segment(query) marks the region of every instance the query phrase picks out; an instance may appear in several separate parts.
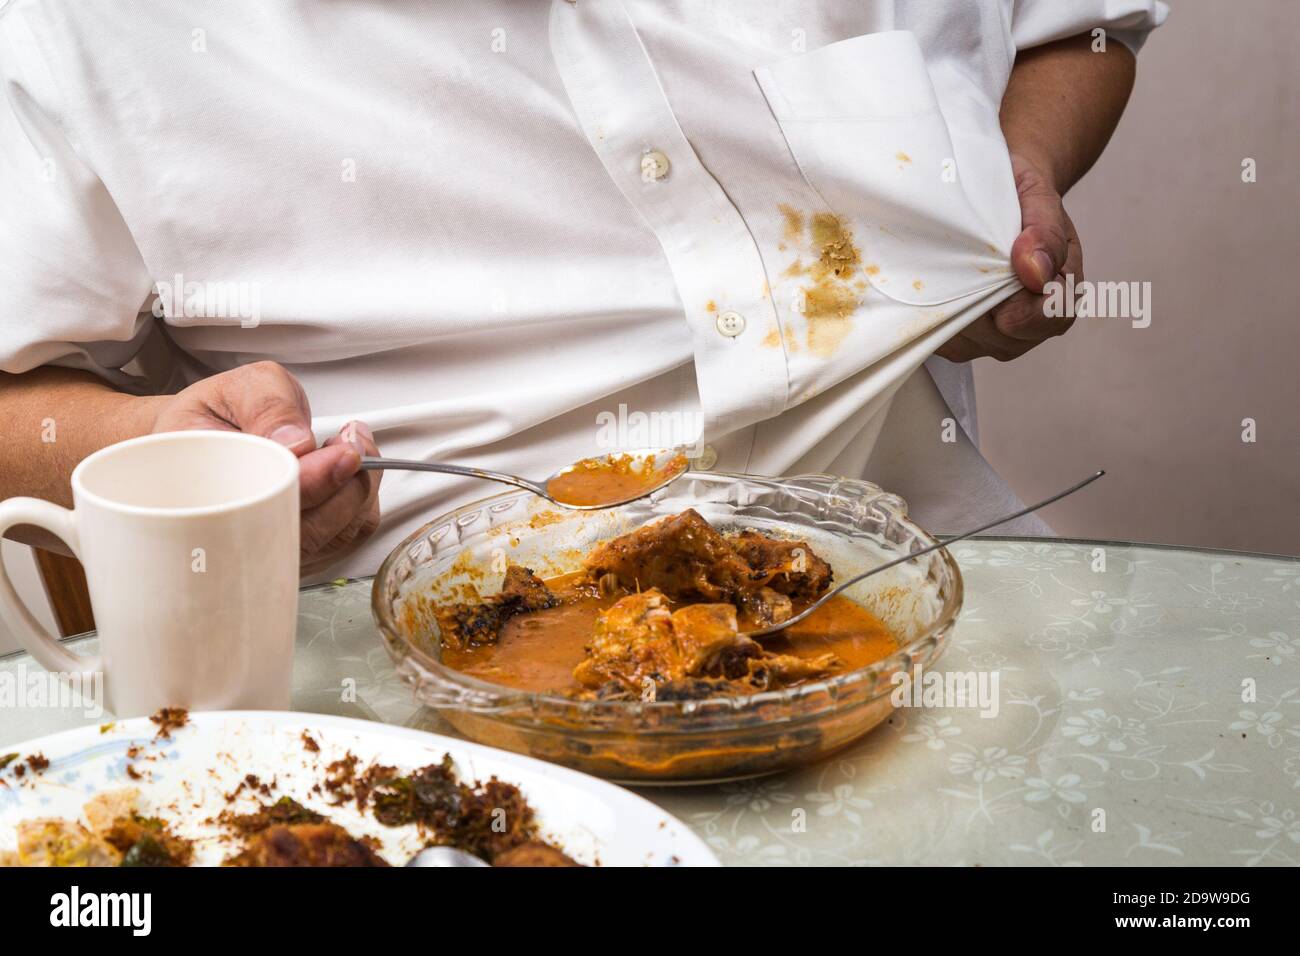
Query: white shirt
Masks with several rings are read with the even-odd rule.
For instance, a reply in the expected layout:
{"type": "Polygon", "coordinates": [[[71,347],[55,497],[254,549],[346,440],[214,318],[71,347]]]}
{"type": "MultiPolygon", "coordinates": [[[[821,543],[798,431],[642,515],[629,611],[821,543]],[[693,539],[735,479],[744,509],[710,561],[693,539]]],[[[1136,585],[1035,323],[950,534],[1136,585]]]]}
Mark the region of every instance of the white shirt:
{"type": "MultiPolygon", "coordinates": [[[[1017,50],[1098,27],[1135,49],[1167,13],[1157,0],[1043,0],[786,2],[618,0],[437,3],[276,3],[263,0],[11,0],[0,9],[0,367],[15,373],[48,363],[90,369],[125,389],[161,392],[258,359],[282,362],[304,383],[321,440],[355,417],[370,424],[385,455],[469,464],[543,477],[562,464],[620,446],[694,443],[703,467],[766,474],[824,472],[872,478],[908,498],[919,520],[943,531],[1015,503],[974,447],[970,372],[932,359],[933,374],[914,374],[942,342],[1018,288],[1007,265],[1020,214],[996,112],[1017,50]]],[[[325,576],[370,573],[401,536],[453,505],[499,490],[481,483],[393,472],[382,483],[382,532],[325,576]]]]}

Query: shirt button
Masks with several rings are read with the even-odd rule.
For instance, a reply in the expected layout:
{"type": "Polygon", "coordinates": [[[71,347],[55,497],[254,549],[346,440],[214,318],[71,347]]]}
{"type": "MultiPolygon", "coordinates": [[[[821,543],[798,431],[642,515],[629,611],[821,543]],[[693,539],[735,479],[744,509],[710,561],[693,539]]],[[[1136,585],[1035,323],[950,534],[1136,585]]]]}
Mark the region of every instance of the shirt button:
{"type": "Polygon", "coordinates": [[[747,322],[740,313],[733,311],[725,311],[716,318],[716,327],[721,335],[731,338],[738,336],[744,331],[747,322]]]}
{"type": "Polygon", "coordinates": [[[646,182],[661,180],[667,176],[670,168],[670,163],[667,156],[660,150],[651,150],[644,153],[641,160],[641,166],[642,180],[646,182]]]}
{"type": "Polygon", "coordinates": [[[718,458],[716,450],[712,445],[705,445],[700,454],[693,462],[694,467],[706,471],[710,470],[716,465],[718,458]]]}

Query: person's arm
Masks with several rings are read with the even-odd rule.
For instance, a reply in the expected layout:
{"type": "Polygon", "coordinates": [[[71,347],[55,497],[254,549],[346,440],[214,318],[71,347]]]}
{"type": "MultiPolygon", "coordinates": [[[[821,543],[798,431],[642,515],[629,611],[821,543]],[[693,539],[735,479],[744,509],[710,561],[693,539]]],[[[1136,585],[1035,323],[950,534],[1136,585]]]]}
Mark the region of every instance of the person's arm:
{"type": "MultiPolygon", "coordinates": [[[[377,528],[379,472],[358,472],[361,456],[379,454],[368,428],[356,422],[318,448],[310,429],[310,408],[300,384],[285,368],[263,361],[209,377],[172,396],[137,397],[120,393],[91,373],[52,367],[40,368],[21,374],[0,373],[0,421],[5,422],[5,441],[0,444],[0,499],[21,495],[41,498],[69,507],[72,503],[70,476],[77,463],[96,450],[119,441],[149,433],[203,428],[245,431],[282,442],[299,456],[302,553],[303,574],[321,569],[377,528]]],[[[66,546],[47,533],[24,525],[12,530],[14,539],[66,554],[66,546]]]]}
{"type": "Polygon", "coordinates": [[[1074,320],[1044,316],[1042,289],[1047,282],[1069,273],[1082,280],[1082,254],[1078,236],[1060,197],[1088,171],[1103,151],[1122,115],[1134,82],[1136,63],[1133,53],[1119,41],[1109,41],[1104,52],[1093,52],[1091,35],[1087,34],[1028,49],[1017,56],[1001,105],[1000,122],[1011,154],[1022,213],[1022,231],[1012,247],[1012,267],[1025,288],[973,323],[939,349],[938,355],[959,362],[987,355],[1005,361],[1020,356],[1047,339],[1066,332],[1074,320]]]}
{"type": "Polygon", "coordinates": [[[1010,151],[1030,163],[1044,177],[1046,184],[1062,195],[1087,172],[1103,152],[1122,115],[1135,81],[1136,59],[1127,46],[1112,40],[1103,52],[1093,52],[1091,35],[1082,35],[1027,50],[1018,55],[1001,104],[1000,121],[1010,151]]]}
{"type": "MultiPolygon", "coordinates": [[[[45,366],[20,375],[0,373],[0,420],[4,421],[5,442],[0,446],[0,499],[21,495],[41,498],[66,507],[73,506],[69,478],[75,465],[94,451],[113,443],[150,432],[151,411],[163,398],[139,398],[117,392],[103,380],[88,372],[45,366]]],[[[42,539],[41,547],[53,547],[53,539],[42,539]]],[[[67,550],[59,543],[58,550],[67,550]]]]}

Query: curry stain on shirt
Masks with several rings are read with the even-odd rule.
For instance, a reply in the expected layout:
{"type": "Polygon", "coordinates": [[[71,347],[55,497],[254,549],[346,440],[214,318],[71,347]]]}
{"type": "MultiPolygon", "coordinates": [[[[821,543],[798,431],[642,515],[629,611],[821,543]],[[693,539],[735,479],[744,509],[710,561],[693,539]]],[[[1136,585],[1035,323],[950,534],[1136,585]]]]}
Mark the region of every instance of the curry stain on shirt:
{"type": "MultiPolygon", "coordinates": [[[[808,280],[799,289],[801,308],[796,309],[805,319],[807,349],[818,357],[828,357],[836,351],[852,329],[852,315],[862,303],[862,295],[867,287],[861,278],[856,278],[862,257],[853,240],[852,233],[840,217],[830,212],[817,212],[808,217],[793,207],[782,204],[777,207],[784,220],[785,236],[789,242],[804,243],[806,229],[808,252],[815,257],[809,264],[797,256],[781,274],[782,278],[808,280]]],[[[797,343],[788,328],[784,336],[770,335],[763,340],[763,346],[774,347],[784,343],[788,351],[796,351],[797,343]]]]}
{"type": "Polygon", "coordinates": [[[798,353],[799,345],[795,331],[788,326],[783,329],[775,327],[769,329],[761,343],[764,347],[777,348],[783,345],[788,353],[798,353]]]}
{"type": "Polygon", "coordinates": [[[778,204],[778,209],[784,220],[784,238],[788,244],[801,241],[804,228],[804,216],[800,211],[787,204],[778,204]]]}
{"type": "Polygon", "coordinates": [[[812,283],[804,288],[804,315],[807,322],[807,346],[813,354],[826,358],[835,352],[852,328],[852,316],[863,300],[851,283],[861,262],[860,252],[853,241],[852,233],[838,215],[821,211],[812,216],[810,226],[813,250],[819,256],[806,272],[812,283]]]}

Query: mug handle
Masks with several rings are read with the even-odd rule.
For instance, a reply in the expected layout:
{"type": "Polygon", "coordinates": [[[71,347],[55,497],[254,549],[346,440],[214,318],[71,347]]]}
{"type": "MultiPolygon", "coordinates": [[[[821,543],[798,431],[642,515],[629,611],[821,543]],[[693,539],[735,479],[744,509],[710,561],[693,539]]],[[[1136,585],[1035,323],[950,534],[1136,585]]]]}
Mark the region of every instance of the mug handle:
{"type": "MultiPolygon", "coordinates": [[[[51,672],[87,678],[100,670],[100,657],[81,657],[71,652],[43,627],[23,603],[13,585],[2,558],[0,558],[0,616],[7,622],[19,641],[39,664],[51,672]]],[[[16,497],[0,502],[0,538],[15,525],[31,525],[50,532],[67,544],[77,558],[81,556],[74,512],[44,500],[27,497],[16,497]]]]}

